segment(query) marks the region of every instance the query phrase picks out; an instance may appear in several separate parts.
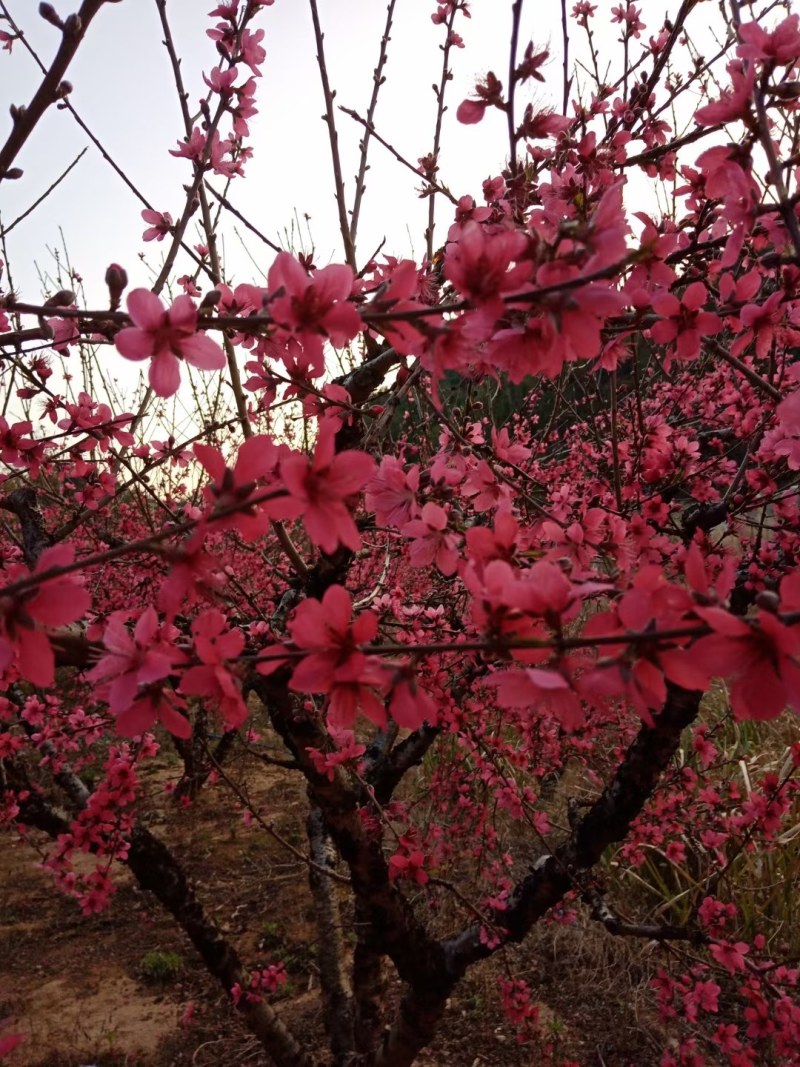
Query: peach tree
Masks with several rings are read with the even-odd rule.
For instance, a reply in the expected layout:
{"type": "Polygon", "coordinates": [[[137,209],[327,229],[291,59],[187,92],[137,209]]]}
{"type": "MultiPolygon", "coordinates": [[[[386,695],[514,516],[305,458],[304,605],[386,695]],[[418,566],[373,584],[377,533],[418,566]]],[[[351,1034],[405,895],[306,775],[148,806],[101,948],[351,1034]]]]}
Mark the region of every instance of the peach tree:
{"type": "MultiPolygon", "coordinates": [[[[677,0],[663,19],[628,1],[564,4],[560,43],[524,40],[522,0],[503,5],[511,47],[453,109],[460,124],[496,124],[508,141],[479,189],[461,189],[442,164],[449,81],[470,27],[466,0],[432,3],[424,21],[442,46],[431,142],[407,159],[376,119],[396,7],[389,2],[366,115],[336,105],[317,0],[310,0],[329,143],[342,260],[326,264],[269,240],[233,206],[249,166],[260,79],[272,45],[273,0],[227,0],[210,12],[202,98],[187,92],[167,0],[155,0],[184,124],[172,155],[184,163],[185,184],[168,211],[126,178],[160,262],[148,284],[130,284],[131,251],[110,246],[104,279],[69,278],[39,299],[14,289],[11,261],[0,297],[2,573],[0,577],[0,813],[8,828],[46,845],[46,869],[87,916],[110,905],[121,866],[173,916],[274,1064],[404,1067],[433,1040],[453,992],[476,963],[507,957],[499,995],[522,1039],[537,1039],[537,989],[515,972],[510,951],[540,923],[585,923],[649,944],[650,987],[666,1035],[660,1067],[799,1062],[798,966],[783,923],[746,918],[737,873],[748,858],[784,855],[796,837],[800,743],[789,710],[800,711],[800,212],[800,18],[789,5],[677,0]],[[287,1025],[273,996],[286,979],[281,960],[253,965],[216,923],[208,891],[139,815],[142,773],[165,745],[181,759],[178,802],[208,794],[254,833],[278,834],[246,786],[265,761],[307,795],[307,841],[284,846],[303,861],[315,907],[325,1052],[287,1025]],[[429,216],[419,259],[362,249],[358,228],[370,152],[380,150],[414,173],[429,216]],[[238,283],[225,267],[223,234],[234,218],[271,251],[268,270],[238,283]],[[682,891],[656,908],[624,892],[656,862],[682,891]],[[337,130],[359,137],[355,183],[344,178],[337,130]],[[109,366],[143,371],[135,397],[109,385],[109,366]],[[747,726],[757,741],[743,786],[734,738],[747,726]],[[717,51],[703,56],[693,34],[718,18],[717,51]],[[168,400],[179,394],[192,409],[189,423],[170,423],[168,400]],[[603,55],[599,20],[613,25],[614,42],[603,55]]],[[[0,183],[25,182],[24,149],[49,109],[60,109],[117,166],[72,102],[67,73],[77,50],[91,51],[95,15],[112,27],[116,0],[85,0],[73,15],[40,4],[57,46],[29,103],[14,102],[0,157],[0,183]]],[[[32,47],[4,3],[0,39],[7,50],[32,47]]]]}

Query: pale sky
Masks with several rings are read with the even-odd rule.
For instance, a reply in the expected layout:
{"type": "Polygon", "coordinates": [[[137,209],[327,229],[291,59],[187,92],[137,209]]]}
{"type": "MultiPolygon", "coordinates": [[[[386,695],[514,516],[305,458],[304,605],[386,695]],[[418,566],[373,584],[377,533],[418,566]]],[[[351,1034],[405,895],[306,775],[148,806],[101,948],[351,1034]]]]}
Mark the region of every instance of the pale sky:
{"type": "MultiPolygon", "coordinates": [[[[298,0],[278,0],[260,16],[267,56],[258,90],[259,114],[250,127],[254,153],[244,181],[235,180],[231,201],[270,237],[279,239],[295,213],[308,214],[321,261],[341,256],[321,91],[309,7],[298,0]]],[[[179,215],[181,186],[191,178],[190,163],[170,156],[183,131],[155,4],[146,0],[127,0],[101,8],[69,73],[75,108],[156,208],[179,215]]],[[[31,260],[47,263],[46,245],[58,244],[60,224],[73,262],[86,280],[116,259],[127,267],[133,284],[147,284],[148,274],[135,257],[143,248],[153,263],[159,245],[142,245],[141,207],[93,147],[49,200],[9,236],[9,260],[25,290],[37,284],[31,260]]],[[[435,110],[432,82],[440,78],[442,29],[429,21],[435,5],[425,0],[399,0],[383,90],[376,117],[377,129],[413,162],[431,148],[435,110]]],[[[459,19],[467,48],[453,51],[454,78],[444,141],[443,174],[458,195],[469,190],[480,196],[480,181],[499,170],[506,142],[500,113],[476,129],[459,126],[453,115],[477,76],[494,66],[501,77],[506,61],[509,14],[504,5],[478,1],[471,20],[459,19]]],[[[365,113],[386,7],[371,0],[319,0],[330,76],[339,102],[365,113]]],[[[385,236],[387,252],[421,255],[426,206],[414,197],[415,179],[375,143],[361,223],[363,257],[385,236]]],[[[6,224],[31,203],[78,153],[86,140],[68,113],[51,109],[18,161],[26,172],[22,180],[2,183],[0,206],[6,224]]],[[[168,7],[193,109],[203,89],[202,75],[218,62],[213,43],[205,36],[211,0],[171,0],[168,7]]],[[[39,75],[20,43],[11,54],[0,53],[0,115],[7,115],[7,103],[28,101],[39,75]]],[[[58,32],[38,18],[31,0],[11,0],[9,8],[43,58],[53,54],[58,32]]],[[[340,114],[340,142],[351,195],[361,128],[340,114]]],[[[536,3],[537,40],[560,40],[557,5],[536,3]]],[[[247,238],[262,267],[268,267],[269,250],[247,238]]],[[[238,281],[255,270],[237,253],[238,281]]]]}
{"type": "MultiPolygon", "coordinates": [[[[258,17],[267,51],[249,143],[255,149],[244,179],[234,180],[229,199],[263,232],[282,245],[294,214],[308,215],[319,264],[342,259],[321,90],[309,6],[304,0],[278,0],[258,17]]],[[[182,185],[191,179],[191,163],[168,155],[182,136],[182,124],[154,0],[125,0],[102,7],[67,75],[74,87],[71,101],[96,135],[156,208],[180,216],[182,185]]],[[[127,269],[132,287],[150,284],[166,244],[142,243],[141,205],[91,146],[84,158],[41,207],[8,235],[8,256],[16,289],[29,301],[42,296],[36,269],[52,270],[48,249],[61,245],[59,226],[72,263],[84,278],[89,300],[106,300],[102,277],[109,262],[118,261],[127,269]]],[[[474,0],[469,21],[459,16],[456,27],[467,47],[452,50],[440,175],[456,196],[469,193],[482,203],[481,181],[500,172],[508,149],[504,115],[490,111],[479,126],[462,126],[454,119],[457,106],[471,91],[476,79],[492,68],[506,85],[512,0],[474,0]]],[[[429,21],[437,5],[429,0],[398,0],[386,74],[376,115],[376,129],[413,163],[431,149],[436,106],[431,84],[440,80],[444,28],[429,21]]],[[[384,253],[421,258],[428,203],[415,197],[415,178],[373,141],[359,236],[359,263],[363,263],[385,236],[384,253]]],[[[339,102],[365,114],[387,6],[375,0],[319,0],[330,78],[339,102]]],[[[4,226],[27,208],[77,155],[87,140],[68,112],[51,108],[18,158],[25,177],[0,184],[0,209],[4,226]]],[[[219,61],[213,43],[206,37],[213,0],[169,0],[168,8],[194,114],[204,87],[201,76],[219,61]]],[[[527,0],[518,55],[532,36],[537,47],[550,45],[547,84],[534,83],[538,101],[561,110],[561,0],[527,0]]],[[[28,102],[41,76],[19,41],[11,54],[0,52],[0,137],[8,121],[8,105],[28,102]]],[[[254,266],[235,237],[232,219],[224,231],[225,260],[231,281],[261,281],[274,255],[251,235],[245,236],[254,266]]],[[[7,6],[46,63],[57,48],[58,31],[39,18],[34,0],[6,0],[7,6]]],[[[621,69],[620,27],[610,22],[611,0],[598,0],[595,34],[613,81],[621,69]]],[[[339,114],[340,149],[351,203],[361,127],[339,114]]],[[[678,0],[643,0],[644,43],[677,8],[678,0]]],[[[717,4],[706,0],[690,17],[692,40],[708,42],[708,24],[719,19],[717,4]]],[[[453,208],[440,198],[436,244],[443,243],[453,208]]],[[[584,32],[571,21],[572,54],[586,56],[584,32]]],[[[55,7],[64,15],[76,5],[59,0],[55,7]]],[[[185,272],[189,263],[180,257],[173,278],[185,272]]],[[[645,180],[637,207],[649,196],[645,180]]],[[[529,97],[521,94],[519,115],[529,97]]]]}

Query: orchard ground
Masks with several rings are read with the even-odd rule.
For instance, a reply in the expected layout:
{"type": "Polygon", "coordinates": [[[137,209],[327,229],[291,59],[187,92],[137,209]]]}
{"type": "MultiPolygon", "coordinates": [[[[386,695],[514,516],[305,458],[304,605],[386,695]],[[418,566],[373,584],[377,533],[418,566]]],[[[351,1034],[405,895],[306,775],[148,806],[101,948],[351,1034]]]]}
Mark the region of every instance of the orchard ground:
{"type": "MultiPolygon", "coordinates": [[[[122,870],[112,904],[101,914],[83,918],[71,899],[54,893],[50,874],[37,868],[28,848],[4,834],[0,842],[0,1019],[11,1015],[25,1040],[7,1059],[8,1067],[172,1067],[232,1067],[263,1062],[263,1051],[231,1012],[229,1002],[164,910],[122,870]],[[159,981],[148,976],[148,963],[156,953],[166,957],[176,972],[159,981]]],[[[643,949],[580,920],[576,925],[550,924],[502,961],[489,960],[470,974],[454,996],[437,1041],[418,1060],[425,1067],[521,1067],[570,1059],[616,1067],[644,1067],[666,1039],[646,987],[650,967],[639,957],[643,949]],[[518,1044],[516,1032],[502,1018],[496,980],[510,969],[531,981],[540,993],[540,1035],[518,1044]]],[[[313,905],[302,862],[288,863],[285,850],[255,828],[233,822],[211,786],[188,807],[178,807],[168,787],[181,777],[177,759],[168,753],[152,762],[144,789],[143,816],[175,850],[190,872],[196,873],[208,898],[226,901],[214,916],[248,960],[284,960],[290,980],[278,999],[283,1015],[301,1034],[317,1036],[317,1052],[324,1054],[325,1040],[316,988],[318,983],[313,905]]],[[[248,768],[252,804],[275,816],[276,828],[289,843],[303,844],[305,811],[302,785],[277,768],[248,768]]],[[[47,842],[31,831],[31,842],[47,842]]],[[[553,807],[565,798],[562,786],[553,807]]]]}
{"type": "MultiPolygon", "coordinates": [[[[111,905],[98,916],[81,917],[73,900],[53,892],[51,875],[36,866],[30,845],[47,847],[47,839],[31,830],[27,847],[4,833],[0,847],[0,957],[4,961],[0,998],[0,1018],[11,1016],[25,1041],[8,1059],[9,1067],[189,1067],[232,1067],[263,1062],[263,1051],[231,1012],[229,1002],[164,909],[123,870],[111,905]]],[[[576,912],[573,922],[540,924],[526,943],[478,966],[455,992],[437,1040],[418,1060],[425,1067],[523,1067],[570,1062],[618,1067],[647,1067],[672,1036],[655,1011],[649,981],[663,946],[615,937],[576,912]],[[539,1018],[525,1034],[503,1020],[497,981],[513,971],[537,990],[539,1018]]],[[[309,1040],[309,1050],[324,1055],[325,1037],[319,1002],[314,906],[303,861],[292,862],[284,847],[254,825],[232,819],[213,782],[189,804],[176,802],[173,793],[182,771],[179,759],[167,746],[149,766],[142,791],[142,817],[165,840],[202,887],[202,897],[226,902],[213,910],[217,922],[248,960],[285,962],[289,980],[277,999],[284,1017],[309,1040]]],[[[302,847],[305,831],[304,789],[294,775],[240,753],[226,771],[247,787],[251,808],[262,812],[285,842],[302,847]]],[[[746,888],[772,912],[773,928],[800,949],[795,901],[800,900],[800,869],[789,861],[777,901],[768,888],[776,873],[742,858],[739,876],[745,916],[741,936],[749,934],[746,888]]],[[[780,764],[792,739],[792,723],[785,720],[758,727],[758,735],[728,737],[732,761],[739,757],[745,778],[780,764]]],[[[660,882],[655,867],[642,871],[640,905],[665,918],[680,917],[681,871],[676,867],[674,881],[660,882]]],[[[580,769],[573,768],[554,784],[548,807],[554,823],[565,817],[567,799],[592,792],[580,769]]],[[[258,746],[259,755],[280,758],[282,750],[267,731],[258,746]]],[[[622,888],[612,852],[602,870],[611,888],[622,888]]],[[[706,701],[706,720],[712,722],[725,703],[719,691],[706,701]]],[[[445,900],[438,922],[446,929],[450,913],[445,900]]],[[[399,982],[389,999],[399,998],[399,982]]],[[[763,918],[750,912],[749,922],[763,918]]]]}

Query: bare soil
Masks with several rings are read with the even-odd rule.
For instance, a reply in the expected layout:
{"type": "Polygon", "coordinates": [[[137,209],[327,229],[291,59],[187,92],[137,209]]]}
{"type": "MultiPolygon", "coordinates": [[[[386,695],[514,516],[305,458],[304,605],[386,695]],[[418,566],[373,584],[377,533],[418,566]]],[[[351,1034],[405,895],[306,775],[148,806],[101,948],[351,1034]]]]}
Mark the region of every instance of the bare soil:
{"type": "MultiPolygon", "coordinates": [[[[37,851],[6,834],[0,838],[0,1020],[9,1019],[25,1040],[5,1062],[10,1067],[222,1067],[269,1062],[236,1015],[229,998],[206,971],[190,944],[155,899],[141,891],[124,868],[117,873],[118,890],[110,907],[100,915],[83,918],[75,902],[54,890],[49,872],[39,869],[37,851]],[[159,985],[147,980],[142,961],[153,951],[177,954],[183,962],[177,973],[159,985]]],[[[526,945],[503,960],[495,959],[471,972],[454,996],[436,1043],[417,1059],[425,1067],[521,1067],[575,1063],[583,1067],[646,1067],[656,1061],[660,1035],[649,1017],[643,990],[648,976],[628,949],[600,931],[544,925],[526,945]],[[507,974],[524,975],[541,994],[541,1040],[522,1046],[500,1011],[496,979],[507,974]]],[[[141,812],[156,834],[168,842],[198,885],[200,898],[249,966],[284,960],[291,981],[278,998],[279,1011],[313,1051],[325,1052],[318,993],[313,907],[304,865],[262,831],[243,827],[218,791],[206,790],[188,811],[179,810],[163,790],[164,780],[177,772],[164,763],[154,774],[141,812]]],[[[287,840],[303,847],[304,793],[274,769],[264,768],[254,799],[287,840]]]]}

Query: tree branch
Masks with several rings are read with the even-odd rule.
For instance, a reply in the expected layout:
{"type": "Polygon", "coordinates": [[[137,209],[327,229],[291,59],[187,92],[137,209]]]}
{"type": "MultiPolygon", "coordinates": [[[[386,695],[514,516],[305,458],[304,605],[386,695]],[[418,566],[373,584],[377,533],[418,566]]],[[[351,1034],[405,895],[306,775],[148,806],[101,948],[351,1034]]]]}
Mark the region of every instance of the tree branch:
{"type": "Polygon", "coordinates": [[[315,807],[307,818],[307,831],[313,864],[309,868],[309,882],[315,904],[318,935],[318,959],[325,1026],[335,1058],[344,1061],[355,1052],[355,1043],[352,993],[344,969],[345,948],[342,936],[341,918],[333,882],[322,872],[335,869],[338,857],[320,810],[315,807]]]}
{"type": "MultiPolygon", "coordinates": [[[[13,128],[5,143],[0,149],[0,181],[8,177],[12,164],[48,108],[69,93],[71,87],[62,80],[85,35],[90,23],[104,3],[117,0],[84,0],[77,14],[70,15],[63,24],[61,43],[48,71],[45,75],[29,105],[15,109],[13,128]]],[[[12,176],[20,178],[22,171],[12,176]]]]}

